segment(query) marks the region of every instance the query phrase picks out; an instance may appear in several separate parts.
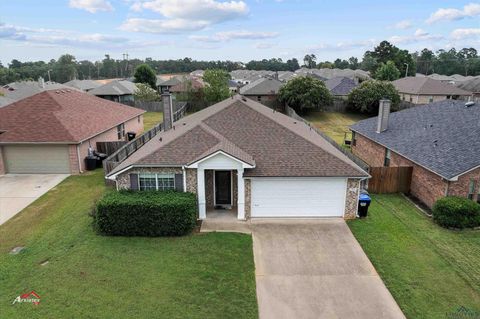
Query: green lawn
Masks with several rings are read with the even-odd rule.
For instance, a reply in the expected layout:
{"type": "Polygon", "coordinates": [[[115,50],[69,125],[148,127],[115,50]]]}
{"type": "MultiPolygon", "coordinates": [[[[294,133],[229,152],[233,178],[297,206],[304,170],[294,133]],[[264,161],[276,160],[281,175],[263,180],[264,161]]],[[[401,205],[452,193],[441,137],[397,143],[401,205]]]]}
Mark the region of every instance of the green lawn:
{"type": "Polygon", "coordinates": [[[446,318],[446,313],[452,313],[461,306],[480,312],[480,231],[467,230],[463,231],[446,230],[437,226],[401,195],[374,195],[367,219],[350,221],[349,226],[392,294],[408,318],[446,318]]]}
{"type": "Polygon", "coordinates": [[[353,124],[359,121],[367,118],[367,116],[360,114],[350,113],[328,112],[310,112],[303,117],[310,122],[334,140],[340,145],[342,145],[344,140],[344,133],[349,131],[348,127],[353,124]]]}
{"type": "Polygon", "coordinates": [[[156,125],[161,122],[163,122],[163,113],[161,112],[147,112],[143,114],[144,126],[144,131],[147,131],[154,127],[156,125]]]}
{"type": "Polygon", "coordinates": [[[196,234],[178,238],[134,238],[97,236],[92,230],[89,212],[94,202],[104,191],[102,170],[70,177],[4,225],[0,226],[0,318],[26,318],[257,318],[257,311],[252,243],[251,237],[247,235],[227,233],[196,234]],[[42,299],[39,307],[24,303],[11,305],[15,297],[32,290],[36,291],[42,299]],[[10,249],[16,246],[27,246],[26,250],[17,255],[9,254],[10,249]],[[47,260],[48,264],[40,265],[47,260]]]}

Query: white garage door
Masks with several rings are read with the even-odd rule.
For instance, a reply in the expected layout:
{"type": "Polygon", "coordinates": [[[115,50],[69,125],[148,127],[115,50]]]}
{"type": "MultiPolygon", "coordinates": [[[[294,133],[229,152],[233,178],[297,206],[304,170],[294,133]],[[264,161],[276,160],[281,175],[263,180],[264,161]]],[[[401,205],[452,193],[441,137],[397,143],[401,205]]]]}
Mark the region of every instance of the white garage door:
{"type": "Polygon", "coordinates": [[[3,154],[7,173],[31,174],[38,173],[70,173],[68,146],[64,145],[12,145],[12,146],[3,146],[3,154]]]}
{"type": "Polygon", "coordinates": [[[251,197],[252,202],[251,213],[251,217],[342,217],[344,213],[346,190],[346,179],[342,178],[319,178],[311,179],[307,178],[301,179],[287,178],[283,179],[264,179],[258,178],[251,181],[252,192],[251,197]]]}

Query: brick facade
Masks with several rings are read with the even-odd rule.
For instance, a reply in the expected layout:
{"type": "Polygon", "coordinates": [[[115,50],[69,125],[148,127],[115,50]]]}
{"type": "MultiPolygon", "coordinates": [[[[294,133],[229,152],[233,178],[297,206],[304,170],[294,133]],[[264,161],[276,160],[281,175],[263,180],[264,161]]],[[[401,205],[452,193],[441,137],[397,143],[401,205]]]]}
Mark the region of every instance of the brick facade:
{"type": "MultiPolygon", "coordinates": [[[[459,177],[458,181],[452,182],[447,181],[438,175],[416,164],[402,156],[392,151],[390,159],[390,166],[412,166],[413,168],[410,190],[411,195],[417,198],[429,207],[432,207],[436,200],[447,195],[452,196],[456,196],[467,197],[471,178],[476,182],[474,199],[477,199],[480,185],[480,168],[465,174],[459,177]]],[[[355,135],[355,145],[352,145],[352,153],[359,157],[370,166],[375,167],[384,166],[385,148],[377,143],[357,133],[355,135]]]]}
{"type": "MultiPolygon", "coordinates": [[[[131,184],[130,183],[130,174],[155,173],[164,174],[182,174],[183,172],[182,168],[180,167],[162,168],[164,167],[153,167],[149,168],[147,167],[143,168],[139,167],[137,168],[133,168],[129,170],[124,173],[117,176],[117,187],[120,191],[120,189],[130,189],[131,184]]],[[[187,182],[187,189],[189,188],[187,182]]],[[[196,177],[195,180],[196,183],[196,177]]]]}
{"type": "Polygon", "coordinates": [[[345,205],[344,219],[354,219],[356,216],[358,209],[358,200],[360,189],[360,179],[348,179],[347,182],[346,198],[345,205]]]}
{"type": "Polygon", "coordinates": [[[6,173],[4,161],[3,159],[2,146],[0,146],[0,175],[4,175],[6,173]]]}
{"type": "Polygon", "coordinates": [[[245,218],[248,219],[250,218],[251,214],[251,180],[249,179],[245,179],[245,218]]]}

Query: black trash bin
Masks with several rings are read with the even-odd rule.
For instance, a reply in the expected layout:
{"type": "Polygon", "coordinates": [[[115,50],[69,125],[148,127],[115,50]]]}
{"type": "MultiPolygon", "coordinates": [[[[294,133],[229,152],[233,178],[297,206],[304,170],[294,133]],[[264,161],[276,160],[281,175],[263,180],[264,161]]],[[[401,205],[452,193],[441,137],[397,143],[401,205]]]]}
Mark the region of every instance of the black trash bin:
{"type": "Polygon", "coordinates": [[[134,132],[127,132],[127,137],[128,141],[133,141],[131,140],[135,139],[136,135],[136,133],[134,132]]]}
{"type": "Polygon", "coordinates": [[[368,193],[369,192],[363,191],[360,194],[359,199],[358,214],[360,218],[367,217],[368,211],[369,206],[371,202],[371,199],[368,193]]]}
{"type": "Polygon", "coordinates": [[[87,156],[85,159],[85,169],[89,171],[97,168],[97,159],[99,159],[95,156],[87,156]]]}
{"type": "Polygon", "coordinates": [[[96,165],[97,168],[99,168],[103,167],[103,162],[108,156],[107,154],[103,153],[99,153],[95,151],[94,153],[97,158],[96,165]]]}

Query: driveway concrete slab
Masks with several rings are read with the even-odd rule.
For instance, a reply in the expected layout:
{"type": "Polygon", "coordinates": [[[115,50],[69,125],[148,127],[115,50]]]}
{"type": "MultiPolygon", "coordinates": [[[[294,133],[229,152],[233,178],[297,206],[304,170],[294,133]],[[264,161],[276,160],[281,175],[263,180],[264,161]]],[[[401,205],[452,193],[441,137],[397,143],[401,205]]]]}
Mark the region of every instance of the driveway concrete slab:
{"type": "Polygon", "coordinates": [[[0,176],[0,225],[4,223],[51,189],[57,185],[67,177],[70,175],[66,174],[8,174],[6,175],[0,176]]]}
{"type": "Polygon", "coordinates": [[[253,220],[251,224],[253,238],[257,288],[260,318],[406,318],[403,314],[344,221],[340,219],[311,219],[307,220],[253,220]]]}

